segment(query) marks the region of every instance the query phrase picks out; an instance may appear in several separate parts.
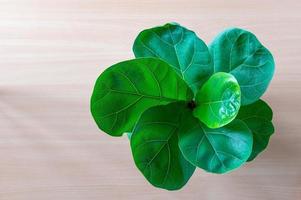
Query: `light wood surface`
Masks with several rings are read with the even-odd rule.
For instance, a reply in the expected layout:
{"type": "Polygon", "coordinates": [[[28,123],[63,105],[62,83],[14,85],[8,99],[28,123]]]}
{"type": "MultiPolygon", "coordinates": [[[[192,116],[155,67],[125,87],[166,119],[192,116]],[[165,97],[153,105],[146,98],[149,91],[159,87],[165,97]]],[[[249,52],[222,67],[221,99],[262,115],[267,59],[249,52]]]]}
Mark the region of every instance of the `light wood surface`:
{"type": "Polygon", "coordinates": [[[0,200],[49,200],[156,199],[249,200],[297,200],[301,199],[301,51],[301,0],[272,1],[258,0],[254,1],[224,0],[217,1],[211,0],[188,0],[184,1],[174,0],[126,0],[0,0],[0,200]],[[225,175],[216,175],[197,170],[187,185],[180,191],[170,192],[152,187],[135,167],[126,137],[116,138],[110,137],[98,130],[89,113],[89,100],[94,82],[100,73],[110,65],[123,60],[133,58],[131,49],[134,38],[142,29],[175,21],[197,32],[208,44],[218,32],[230,26],[235,26],[248,29],[256,34],[261,41],[273,52],[276,62],[276,74],[264,98],[273,107],[276,131],[267,150],[254,161],[237,170],[225,175]]]}

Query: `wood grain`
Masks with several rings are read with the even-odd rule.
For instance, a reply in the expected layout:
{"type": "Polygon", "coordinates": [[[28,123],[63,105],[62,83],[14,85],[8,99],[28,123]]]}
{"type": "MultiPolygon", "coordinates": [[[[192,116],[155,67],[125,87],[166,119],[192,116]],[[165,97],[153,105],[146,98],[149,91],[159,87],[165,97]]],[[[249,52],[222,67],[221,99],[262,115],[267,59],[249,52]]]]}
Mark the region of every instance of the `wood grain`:
{"type": "Polygon", "coordinates": [[[137,0],[0,0],[0,182],[0,200],[29,200],[136,199],[158,199],[247,200],[251,199],[274,200],[294,200],[301,199],[301,141],[300,105],[301,99],[301,2],[297,0],[276,1],[268,0],[241,1],[237,0],[205,0],[201,1],[157,0],[145,1],[137,0]],[[134,165],[127,138],[111,138],[98,130],[89,113],[89,100],[95,80],[102,71],[113,63],[134,57],[131,48],[134,39],[141,29],[174,21],[196,31],[208,44],[220,30],[230,26],[245,28],[255,33],[264,44],[273,52],[276,62],[276,73],[267,93],[263,97],[273,108],[276,131],[267,150],[253,162],[235,171],[225,175],[212,175],[198,169],[185,188],[176,192],[169,192],[153,188],[143,177],[134,165]]]}

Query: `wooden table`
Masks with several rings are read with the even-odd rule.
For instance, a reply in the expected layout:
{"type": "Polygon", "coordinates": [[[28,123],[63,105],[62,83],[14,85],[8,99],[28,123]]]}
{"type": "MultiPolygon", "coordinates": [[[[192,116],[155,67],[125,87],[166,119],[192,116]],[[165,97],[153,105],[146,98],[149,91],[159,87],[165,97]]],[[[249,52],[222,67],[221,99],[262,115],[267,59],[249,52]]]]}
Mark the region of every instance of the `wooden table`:
{"type": "Polygon", "coordinates": [[[301,30],[301,0],[272,1],[258,0],[254,1],[224,0],[188,0],[184,1],[174,0],[119,0],[0,0],[0,194],[0,200],[51,200],[151,199],[253,200],[296,200],[301,199],[301,30]],[[267,150],[253,162],[235,171],[225,175],[216,175],[197,170],[187,185],[181,191],[171,192],[154,188],[148,183],[134,165],[127,138],[112,138],[98,130],[89,112],[89,100],[94,82],[100,73],[110,65],[123,60],[133,58],[131,49],[134,38],[142,29],[175,21],[193,30],[208,43],[221,30],[230,26],[245,28],[254,32],[265,45],[273,52],[276,62],[276,74],[267,92],[263,97],[273,108],[276,131],[267,150]]]}

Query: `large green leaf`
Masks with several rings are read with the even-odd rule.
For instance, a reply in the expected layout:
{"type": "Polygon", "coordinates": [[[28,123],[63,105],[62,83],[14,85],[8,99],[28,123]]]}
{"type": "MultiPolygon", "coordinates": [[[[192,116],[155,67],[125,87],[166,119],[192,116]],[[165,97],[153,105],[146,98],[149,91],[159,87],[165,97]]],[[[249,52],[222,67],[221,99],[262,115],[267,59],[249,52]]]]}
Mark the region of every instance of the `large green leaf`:
{"type": "Polygon", "coordinates": [[[249,161],[253,160],[254,158],[266,148],[269,142],[270,136],[274,133],[274,129],[273,125],[271,121],[272,119],[273,113],[270,107],[264,101],[260,100],[259,100],[254,103],[246,106],[242,106],[237,116],[237,118],[245,122],[253,134],[253,147],[252,152],[248,160],[249,161]]]}
{"type": "Polygon", "coordinates": [[[210,128],[218,128],[225,125],[229,123],[234,119],[237,114],[240,107],[241,94],[239,85],[233,75],[226,73],[222,72],[218,72],[211,76],[209,80],[205,82],[200,91],[197,93],[195,101],[196,101],[196,107],[193,112],[194,116],[196,117],[204,123],[210,128]]]}
{"type": "Polygon", "coordinates": [[[185,122],[182,123],[182,126],[179,131],[179,146],[185,158],[195,165],[209,172],[218,173],[224,173],[239,167],[247,160],[251,153],[253,139],[252,134],[244,122],[236,119],[226,126],[216,129],[211,129],[207,127],[192,116],[188,114],[185,118],[185,122]]]}
{"type": "Polygon", "coordinates": [[[233,28],[225,31],[218,35],[209,47],[214,63],[214,72],[228,72],[234,75],[240,85],[242,94],[242,105],[250,104],[258,100],[266,90],[272,78],[274,71],[274,61],[272,55],[267,48],[264,47],[252,33],[238,28],[233,28]]]}
{"type": "Polygon", "coordinates": [[[136,39],[133,48],[134,53],[136,57],[157,57],[168,62],[189,85],[193,90],[196,93],[200,87],[209,77],[213,72],[213,68],[210,54],[208,48],[204,42],[197,37],[195,33],[177,24],[166,24],[166,25],[145,30],[140,33],[136,39]]]}
{"type": "Polygon", "coordinates": [[[181,119],[181,115],[185,104],[180,102],[162,106],[153,107],[144,112],[136,125],[131,138],[131,146],[134,160],[136,165],[150,183],[154,186],[170,190],[177,190],[184,186],[194,172],[195,167],[188,162],[183,156],[178,146],[178,137],[177,133],[181,119]]]}
{"type": "Polygon", "coordinates": [[[101,74],[96,82],[91,99],[91,112],[99,128],[105,132],[113,136],[120,136],[125,132],[131,132],[135,124],[139,117],[146,109],[156,105],[166,104],[180,100],[187,101],[192,99],[193,94],[189,87],[185,83],[168,64],[161,60],[154,58],[140,58],[119,63],[107,69],[101,74]]]}

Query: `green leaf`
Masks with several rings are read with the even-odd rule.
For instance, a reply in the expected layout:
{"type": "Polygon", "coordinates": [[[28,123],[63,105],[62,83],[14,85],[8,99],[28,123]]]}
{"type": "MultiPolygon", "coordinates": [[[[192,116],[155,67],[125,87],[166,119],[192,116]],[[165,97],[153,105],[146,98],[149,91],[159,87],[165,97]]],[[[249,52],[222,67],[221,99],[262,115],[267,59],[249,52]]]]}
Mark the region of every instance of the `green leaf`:
{"type": "Polygon", "coordinates": [[[131,132],[140,115],[147,109],[154,106],[182,100],[187,101],[192,99],[193,93],[186,84],[166,62],[155,58],[140,58],[119,63],[107,69],[101,74],[96,82],[91,99],[91,112],[99,128],[105,132],[113,136],[120,136],[125,132],[131,132]]]}
{"type": "Polygon", "coordinates": [[[196,96],[196,107],[193,112],[194,116],[196,117],[204,123],[210,128],[218,128],[223,126],[231,122],[236,116],[239,110],[240,106],[241,95],[240,88],[234,76],[230,74],[222,72],[218,72],[211,76],[209,80],[205,82],[203,86],[196,96]]]}
{"type": "Polygon", "coordinates": [[[210,129],[190,115],[184,117],[185,121],[179,131],[179,146],[185,158],[195,165],[203,169],[208,172],[217,173],[224,173],[239,167],[247,160],[251,153],[253,140],[252,138],[252,134],[246,125],[240,120],[235,119],[229,124],[223,127],[216,129],[210,129]]]}
{"type": "Polygon", "coordinates": [[[252,152],[248,160],[249,161],[251,161],[260,153],[266,148],[269,142],[270,136],[274,133],[274,129],[273,125],[271,121],[272,119],[273,113],[271,109],[268,105],[268,104],[261,100],[259,100],[254,103],[246,106],[242,106],[237,116],[237,118],[245,122],[253,134],[253,147],[252,152]]]}
{"type": "Polygon", "coordinates": [[[167,25],[144,30],[137,37],[133,46],[133,50],[136,57],[157,57],[169,63],[188,84],[195,93],[201,86],[210,76],[213,72],[212,60],[208,48],[204,42],[200,39],[197,36],[194,32],[183,27],[177,24],[165,24],[167,25]]]}
{"type": "Polygon", "coordinates": [[[218,35],[209,47],[214,63],[214,72],[228,72],[235,76],[240,86],[242,95],[242,105],[250,104],[258,100],[266,90],[271,80],[274,73],[274,62],[272,54],[258,40],[255,35],[247,31],[237,28],[233,28],[225,31],[218,35]]]}
{"type": "Polygon", "coordinates": [[[178,136],[177,134],[181,117],[185,104],[178,102],[167,105],[152,107],[143,113],[135,128],[131,138],[131,146],[134,160],[136,165],[150,183],[156,187],[163,188],[169,190],[177,190],[184,186],[194,172],[195,167],[188,162],[183,156],[178,146],[178,136]]]}

